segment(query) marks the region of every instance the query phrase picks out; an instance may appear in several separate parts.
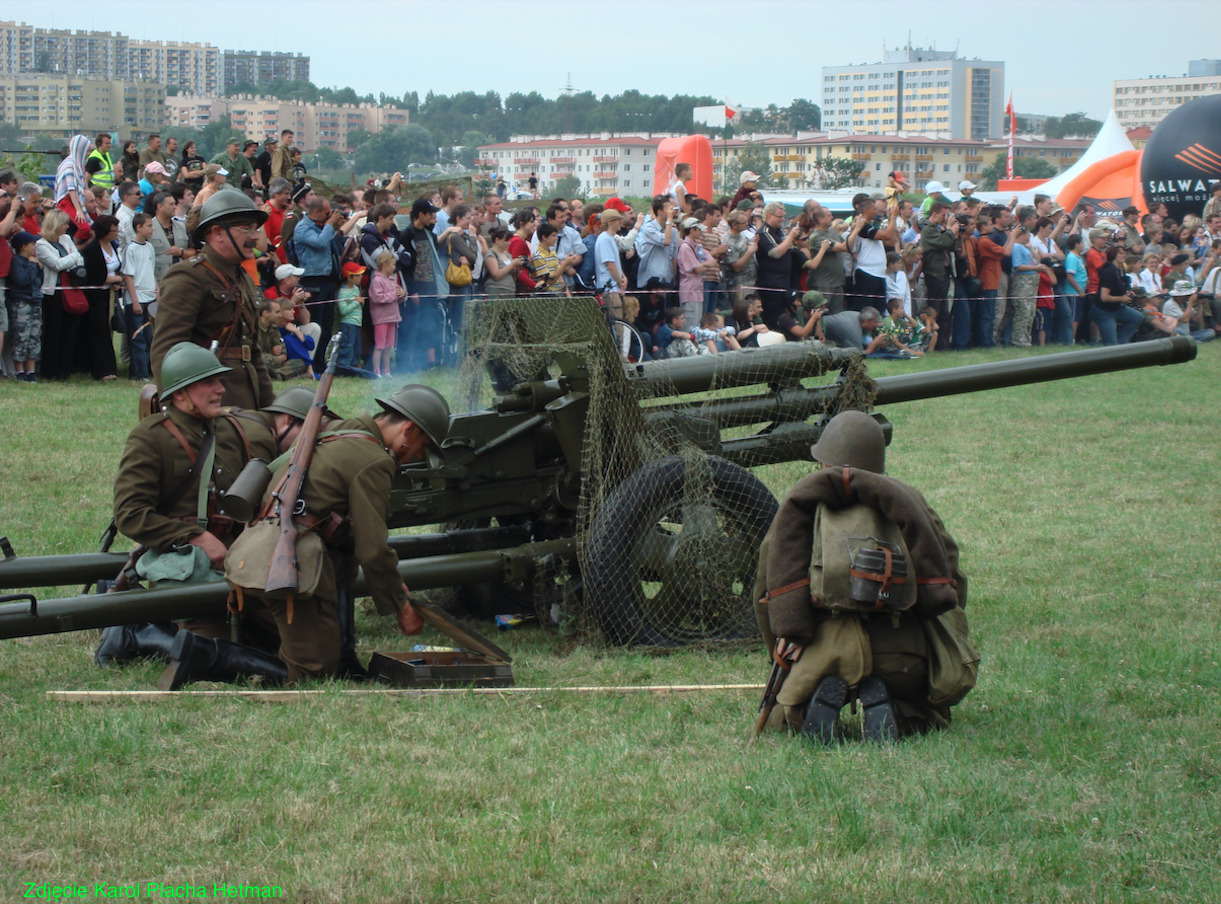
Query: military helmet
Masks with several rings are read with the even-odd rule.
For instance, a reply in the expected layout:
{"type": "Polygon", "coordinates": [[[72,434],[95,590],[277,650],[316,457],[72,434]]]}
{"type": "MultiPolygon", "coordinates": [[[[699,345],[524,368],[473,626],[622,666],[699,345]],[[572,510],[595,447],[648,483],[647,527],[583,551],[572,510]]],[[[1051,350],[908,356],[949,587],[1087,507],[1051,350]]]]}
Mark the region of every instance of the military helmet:
{"type": "Polygon", "coordinates": [[[388,398],[378,398],[374,400],[386,411],[402,415],[416,424],[438,445],[446,438],[449,428],[450,412],[448,404],[445,399],[437,390],[422,384],[407,384],[388,398]]]}
{"type": "Polygon", "coordinates": [[[192,233],[192,239],[202,243],[203,237],[211,226],[229,219],[241,219],[261,225],[268,219],[268,214],[258,209],[253,200],[241,191],[230,189],[222,189],[214,194],[205,201],[200,212],[200,219],[192,233]]]}
{"type": "Polygon", "coordinates": [[[230,372],[230,368],[224,367],[212,352],[194,343],[185,341],[174,345],[164,357],[161,368],[162,398],[167,399],[175,392],[207,378],[230,372]]]}
{"type": "Polygon", "coordinates": [[[827,466],[845,466],[878,473],[885,473],[885,436],[882,429],[871,416],[861,411],[849,410],[837,414],[824,428],[817,443],[811,447],[811,457],[827,466]]]}
{"type": "MultiPolygon", "coordinates": [[[[279,413],[284,413],[300,420],[305,420],[312,406],[315,395],[314,390],[301,386],[290,388],[284,391],[270,404],[266,406],[261,410],[279,413]]],[[[336,419],[340,417],[324,405],[323,412],[324,416],[331,419],[336,419]]]]}

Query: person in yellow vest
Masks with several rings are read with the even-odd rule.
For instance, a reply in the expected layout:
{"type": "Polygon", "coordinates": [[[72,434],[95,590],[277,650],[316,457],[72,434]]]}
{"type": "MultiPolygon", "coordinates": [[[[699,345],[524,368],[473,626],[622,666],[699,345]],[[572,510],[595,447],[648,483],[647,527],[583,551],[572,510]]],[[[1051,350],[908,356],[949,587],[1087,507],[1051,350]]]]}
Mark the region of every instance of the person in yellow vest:
{"type": "Polygon", "coordinates": [[[112,194],[115,184],[115,165],[110,155],[112,140],[110,133],[101,132],[96,137],[94,150],[86,157],[85,170],[91,187],[95,189],[95,194],[100,212],[109,213],[112,205],[112,194]]]}

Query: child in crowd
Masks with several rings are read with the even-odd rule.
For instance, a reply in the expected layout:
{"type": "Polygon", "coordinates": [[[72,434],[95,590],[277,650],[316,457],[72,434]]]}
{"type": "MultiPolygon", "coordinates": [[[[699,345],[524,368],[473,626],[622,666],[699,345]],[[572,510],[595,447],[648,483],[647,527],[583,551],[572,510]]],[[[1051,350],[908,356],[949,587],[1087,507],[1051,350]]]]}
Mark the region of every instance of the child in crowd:
{"type": "MultiPolygon", "coordinates": [[[[1036,346],[1044,346],[1051,331],[1055,309],[1055,296],[1053,276],[1044,270],[1040,270],[1037,293],[1035,318],[1033,325],[1036,346]]],[[[1057,263],[1054,258],[1047,256],[1040,261],[1054,274],[1057,263]]]]}
{"type": "Polygon", "coordinates": [[[665,322],[657,328],[657,341],[660,358],[677,358],[697,356],[699,352],[692,333],[683,330],[684,316],[682,307],[674,306],[667,309],[665,313],[665,322]]]}
{"type": "Polygon", "coordinates": [[[153,327],[151,306],[156,302],[158,288],[154,273],[155,250],[150,242],[153,231],[153,218],[146,213],[137,213],[132,218],[133,241],[124,249],[121,270],[126,291],[126,325],[129,341],[129,379],[143,383],[151,379],[150,353],[153,327]]]}
{"type": "Polygon", "coordinates": [[[554,249],[558,238],[558,230],[549,222],[543,221],[536,231],[539,246],[529,261],[528,268],[538,288],[550,294],[559,294],[566,291],[566,286],[560,273],[560,262],[554,249]]]}
{"type": "Polygon", "coordinates": [[[886,291],[889,299],[899,299],[903,304],[904,315],[910,317],[912,312],[912,299],[903,254],[891,251],[886,254],[886,291]]]}
{"type": "MultiPolygon", "coordinates": [[[[887,316],[879,323],[878,332],[886,337],[888,347],[905,353],[909,356],[918,357],[924,355],[919,347],[921,334],[923,330],[921,323],[904,310],[904,301],[900,298],[892,298],[887,301],[887,316]]],[[[900,256],[892,252],[896,258],[900,256]]]]}
{"type": "Polygon", "coordinates": [[[696,329],[692,331],[695,342],[701,345],[711,354],[740,349],[740,345],[735,337],[736,329],[725,325],[723,316],[713,312],[702,314],[699,325],[696,329]]]}
{"type": "Polygon", "coordinates": [[[37,360],[41,357],[42,321],[42,268],[35,255],[37,236],[21,230],[12,239],[13,256],[6,281],[9,318],[9,335],[16,379],[23,382],[36,382],[35,368],[37,360]]]}
{"type": "Polygon", "coordinates": [[[921,323],[923,339],[922,350],[926,352],[935,351],[938,339],[937,313],[935,308],[926,304],[920,311],[919,319],[921,323]]]}
{"type": "Polygon", "coordinates": [[[338,293],[337,306],[341,319],[336,373],[372,378],[377,375],[362,368],[360,332],[363,318],[363,306],[366,299],[360,295],[360,284],[366,268],[362,265],[350,260],[341,269],[343,281],[338,293]]]}
{"type": "Polygon", "coordinates": [[[396,266],[395,256],[389,250],[383,250],[375,259],[377,270],[373,275],[369,285],[370,313],[374,331],[375,349],[373,355],[373,373],[379,377],[389,377],[391,358],[396,344],[398,324],[402,321],[398,303],[406,296],[405,289],[399,284],[395,276],[396,266]]]}

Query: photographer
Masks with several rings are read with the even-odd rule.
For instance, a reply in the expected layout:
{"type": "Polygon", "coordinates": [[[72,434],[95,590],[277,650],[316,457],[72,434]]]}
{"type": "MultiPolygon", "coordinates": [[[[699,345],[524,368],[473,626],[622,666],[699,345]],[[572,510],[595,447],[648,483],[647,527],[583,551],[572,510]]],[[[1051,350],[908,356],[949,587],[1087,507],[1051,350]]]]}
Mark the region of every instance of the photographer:
{"type": "Polygon", "coordinates": [[[1127,344],[1143,322],[1143,316],[1125,303],[1132,300],[1129,290],[1129,279],[1123,271],[1127,251],[1123,246],[1111,244],[1107,247],[1104,254],[1106,262],[1099,270],[1098,281],[1098,296],[1092,312],[1093,321],[1097,325],[1103,345],[1127,344]]]}

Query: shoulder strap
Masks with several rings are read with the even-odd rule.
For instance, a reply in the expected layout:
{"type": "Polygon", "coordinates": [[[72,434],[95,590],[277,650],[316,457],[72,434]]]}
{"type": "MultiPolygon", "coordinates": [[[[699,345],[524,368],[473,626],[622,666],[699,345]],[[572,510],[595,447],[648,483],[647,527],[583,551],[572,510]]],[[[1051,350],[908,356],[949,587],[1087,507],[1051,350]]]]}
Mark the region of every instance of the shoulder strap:
{"type": "MultiPolygon", "coordinates": [[[[197,470],[198,458],[185,439],[179,428],[167,418],[161,422],[180,443],[191,461],[191,466],[185,478],[166,502],[165,512],[169,513],[184,498],[190,487],[193,480],[202,473],[203,467],[197,470]]],[[[200,449],[201,456],[204,460],[204,467],[209,468],[214,459],[214,447],[215,431],[206,434],[200,449]]],[[[200,496],[205,507],[201,516],[197,514],[201,523],[206,523],[206,494],[209,481],[201,480],[200,496]]]]}
{"type": "Polygon", "coordinates": [[[167,417],[161,423],[179,443],[186,453],[193,466],[196,460],[196,455],[187,442],[180,429],[167,417]]]}
{"type": "Polygon", "coordinates": [[[248,439],[242,426],[239,420],[239,416],[232,413],[225,413],[223,416],[233,425],[242,441],[245,453],[245,460],[249,461],[252,456],[251,450],[248,439]]]}

